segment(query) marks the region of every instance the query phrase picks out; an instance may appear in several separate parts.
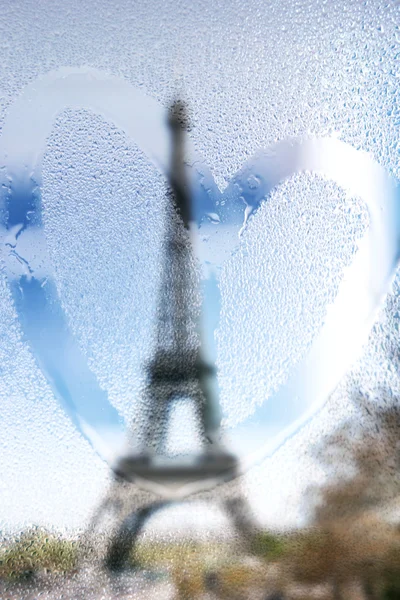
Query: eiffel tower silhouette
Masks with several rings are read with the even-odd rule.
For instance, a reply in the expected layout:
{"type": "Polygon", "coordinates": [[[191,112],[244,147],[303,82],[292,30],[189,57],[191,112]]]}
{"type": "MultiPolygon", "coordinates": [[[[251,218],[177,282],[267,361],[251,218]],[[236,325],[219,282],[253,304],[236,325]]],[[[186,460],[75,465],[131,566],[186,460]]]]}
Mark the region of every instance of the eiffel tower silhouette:
{"type": "MultiPolygon", "coordinates": [[[[145,392],[145,411],[146,421],[143,426],[142,449],[121,458],[115,468],[116,480],[113,489],[102,505],[92,526],[97,522],[101,513],[111,508],[120,513],[120,525],[107,548],[105,564],[110,571],[120,571],[127,565],[136,541],[147,520],[157,511],[176,501],[174,493],[164,493],[161,499],[149,491],[149,484],[166,484],[171,490],[175,487],[190,487],[191,483],[208,481],[217,483],[224,479],[232,479],[237,471],[237,458],[222,446],[220,430],[221,415],[215,366],[205,343],[201,314],[196,316],[193,304],[196,293],[193,282],[193,247],[190,232],[194,218],[192,201],[188,182],[185,175],[184,152],[184,136],[188,126],[184,103],[175,101],[169,110],[169,123],[172,139],[172,153],[169,177],[171,205],[168,210],[162,280],[160,288],[156,336],[156,348],[152,359],[147,366],[147,386],[145,392]],[[193,403],[203,450],[192,454],[169,456],[164,452],[172,404],[179,399],[189,400],[193,403]],[[193,319],[196,325],[193,332],[193,319]]],[[[224,508],[240,533],[247,536],[254,529],[249,518],[250,513],[242,497],[228,497],[223,502],[224,508]]]]}
{"type": "Polygon", "coordinates": [[[160,290],[155,354],[147,368],[148,382],[145,394],[146,402],[147,423],[144,427],[144,440],[142,452],[121,458],[117,467],[118,474],[125,479],[134,480],[138,478],[159,482],[168,481],[182,484],[217,477],[224,472],[236,470],[237,458],[225,451],[220,440],[220,428],[221,416],[215,366],[207,353],[202,324],[202,315],[193,315],[193,302],[196,293],[191,268],[193,261],[193,243],[190,234],[194,217],[189,185],[185,175],[184,152],[184,134],[188,127],[185,106],[180,102],[174,102],[169,113],[169,122],[172,138],[172,156],[169,179],[173,211],[168,210],[166,232],[163,275],[160,290]],[[179,399],[191,400],[194,407],[204,451],[192,455],[169,457],[163,452],[167,435],[172,404],[179,399]],[[191,331],[191,322],[196,319],[196,332],[191,331]]]}

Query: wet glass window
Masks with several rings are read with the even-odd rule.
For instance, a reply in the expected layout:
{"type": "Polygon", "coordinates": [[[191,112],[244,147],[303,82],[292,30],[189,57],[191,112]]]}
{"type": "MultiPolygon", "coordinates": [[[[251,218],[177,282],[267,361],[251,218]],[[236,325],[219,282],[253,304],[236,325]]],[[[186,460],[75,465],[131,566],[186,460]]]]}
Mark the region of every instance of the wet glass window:
{"type": "Polygon", "coordinates": [[[397,538],[399,483],[399,289],[398,264],[400,237],[400,9],[397,2],[308,1],[190,2],[37,2],[17,0],[0,10],[0,531],[0,597],[50,597],[127,597],[194,598],[198,597],[291,598],[325,592],[327,598],[349,598],[351,589],[367,598],[395,598],[400,542],[397,538]],[[362,536],[363,550],[351,555],[362,536]]]}

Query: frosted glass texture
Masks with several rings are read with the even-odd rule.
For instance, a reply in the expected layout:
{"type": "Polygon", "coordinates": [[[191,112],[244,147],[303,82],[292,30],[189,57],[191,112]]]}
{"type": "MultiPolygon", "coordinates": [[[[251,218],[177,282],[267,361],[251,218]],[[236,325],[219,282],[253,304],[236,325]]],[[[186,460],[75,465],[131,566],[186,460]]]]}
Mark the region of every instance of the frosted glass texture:
{"type": "MultiPolygon", "coordinates": [[[[397,280],[392,284],[398,254],[399,100],[399,9],[396,3],[323,2],[251,3],[126,3],[107,5],[19,2],[2,10],[1,122],[2,198],[3,206],[0,328],[2,423],[3,520],[6,527],[26,522],[81,524],[99,497],[114,459],[126,448],[125,426],[139,432],[145,376],[143,366],[152,354],[163,229],[169,144],[164,113],[172,97],[182,96],[189,106],[191,126],[188,165],[195,198],[200,275],[209,283],[204,302],[209,318],[208,334],[215,349],[226,445],[240,456],[244,470],[276,451],[285,439],[295,453],[298,428],[313,416],[315,432],[345,415],[356,388],[372,393],[385,386],[396,395],[399,385],[392,346],[397,330],[397,280]],[[386,309],[377,313],[391,284],[393,291],[386,309]],[[369,333],[377,318],[382,324],[369,333]]],[[[187,419],[194,419],[189,410],[176,411],[173,421],[179,453],[186,447],[179,433],[187,419]]]]}

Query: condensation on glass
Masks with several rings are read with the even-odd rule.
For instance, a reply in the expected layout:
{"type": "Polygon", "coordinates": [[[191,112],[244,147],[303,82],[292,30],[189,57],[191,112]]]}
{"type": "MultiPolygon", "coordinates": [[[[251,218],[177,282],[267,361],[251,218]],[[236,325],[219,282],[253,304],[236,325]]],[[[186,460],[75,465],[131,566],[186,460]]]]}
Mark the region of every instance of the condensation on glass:
{"type": "MultiPolygon", "coordinates": [[[[360,391],[373,397],[386,388],[394,398],[399,392],[397,340],[399,315],[396,270],[398,252],[399,102],[398,82],[399,10],[395,3],[313,2],[144,3],[80,4],[69,1],[51,3],[17,2],[1,10],[1,132],[2,266],[0,287],[1,491],[0,521],[4,530],[17,530],[29,523],[72,529],[84,527],[103,495],[111,477],[109,467],[133,443],[125,431],[139,431],[145,410],[146,369],[153,352],[168,193],[167,179],[170,144],[165,114],[173,98],[181,97],[188,106],[190,126],[186,168],[195,204],[196,257],[192,272],[202,284],[196,302],[205,308],[207,333],[217,367],[224,443],[240,460],[243,481],[261,520],[292,524],[299,516],[299,499],[305,486],[318,475],[307,453],[308,445],[356,410],[352,398],[360,391]]],[[[198,433],[191,405],[180,399],[173,410],[167,448],[178,454],[195,447],[198,433]]]]}

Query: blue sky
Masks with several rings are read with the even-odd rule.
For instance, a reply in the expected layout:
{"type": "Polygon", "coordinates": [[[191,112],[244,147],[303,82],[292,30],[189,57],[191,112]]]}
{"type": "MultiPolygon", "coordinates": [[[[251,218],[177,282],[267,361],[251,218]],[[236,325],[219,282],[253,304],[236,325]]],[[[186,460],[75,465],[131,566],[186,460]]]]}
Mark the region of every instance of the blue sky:
{"type": "MultiPolygon", "coordinates": [[[[210,171],[201,170],[203,186],[217,202],[225,201],[218,195],[252,155],[280,140],[308,135],[331,136],[369,152],[390,172],[398,176],[398,162],[384,139],[398,140],[395,121],[386,110],[388,102],[396,104],[396,95],[379,97],[379,90],[392,86],[391,75],[362,73],[358,68],[385,53],[385,64],[395,66],[395,58],[388,41],[394,33],[390,10],[383,15],[378,1],[367,11],[347,3],[326,7],[324,26],[313,28],[311,19],[283,10],[280,5],[229,3],[229,7],[201,2],[187,12],[184,6],[122,3],[118,11],[113,7],[101,7],[98,15],[73,3],[55,5],[41,20],[29,2],[20,3],[31,27],[25,36],[19,30],[18,6],[9,8],[4,36],[4,62],[0,73],[2,90],[2,148],[8,151],[6,162],[14,192],[21,185],[8,218],[9,252],[18,238],[19,256],[30,247],[35,279],[26,264],[13,254],[19,286],[12,297],[5,268],[1,286],[3,440],[5,523],[37,514],[56,523],[76,500],[71,488],[90,477],[91,485],[85,492],[86,511],[95,501],[108,473],[65,415],[68,399],[54,365],[60,364],[78,398],[83,389],[99,403],[108,396],[112,406],[104,420],[120,428],[117,413],[131,419],[132,396],[138,396],[143,380],[139,368],[150,339],[155,282],[140,263],[141,253],[155,262],[160,218],[156,203],[163,197],[163,185],[153,166],[131,147],[123,132],[129,126],[119,105],[116,124],[95,116],[97,98],[91,97],[88,111],[68,110],[57,119],[54,130],[43,128],[51,92],[29,123],[30,135],[14,136],[15,128],[24,135],[24,90],[29,81],[34,99],[36,78],[63,67],[82,68],[82,87],[91,68],[115,77],[144,92],[152,107],[141,104],[143,116],[166,105],[177,89],[183,91],[193,115],[192,146],[210,171]],[[31,290],[36,300],[45,298],[44,288],[56,286],[62,298],[62,312],[52,311],[51,333],[37,317],[42,309],[36,308],[33,330],[25,331],[16,307],[31,290]],[[43,222],[31,212],[30,167],[38,163],[32,147],[44,152],[43,181],[39,180],[43,206],[43,222]],[[354,37],[337,51],[334,32],[343,24],[342,8],[348,9],[354,37]],[[38,235],[44,225],[49,255],[44,255],[38,235]],[[385,39],[376,30],[377,16],[385,22],[385,39]],[[31,353],[26,337],[36,339],[36,355],[31,353]],[[38,359],[53,365],[53,369],[39,369],[38,359]],[[48,277],[48,262],[54,266],[54,284],[48,277]],[[71,351],[69,362],[63,361],[65,343],[71,351]],[[30,216],[31,222],[23,232],[20,227],[30,216]],[[54,390],[65,399],[62,409],[54,390]],[[47,370],[53,385],[42,375],[47,370]],[[194,30],[199,44],[192,44],[194,30]],[[368,35],[368,49],[361,42],[368,35]],[[259,16],[247,21],[250,12],[259,16]],[[128,168],[117,167],[127,160],[128,168]]],[[[287,375],[286,349],[290,365],[301,357],[333,292],[346,257],[352,256],[349,229],[339,229],[347,248],[342,253],[328,244],[329,233],[313,229],[300,207],[304,200],[312,222],[324,223],[312,208],[313,196],[321,213],[324,198],[332,198],[332,206],[347,206],[337,189],[305,177],[283,187],[274,197],[270,208],[262,208],[242,237],[242,244],[221,275],[222,323],[217,333],[222,403],[230,425],[245,418],[287,375]],[[331,258],[332,272],[317,266],[317,277],[294,266],[314,264],[305,237],[295,252],[296,220],[301,218],[302,230],[311,227],[311,238],[321,257],[331,258]],[[272,272],[274,243],[282,256],[286,236],[293,266],[284,264],[282,277],[272,272]],[[298,299],[301,312],[280,310],[298,299]],[[307,305],[307,290],[317,298],[307,305]],[[310,259],[300,262],[304,250],[310,259]]],[[[220,235],[230,239],[218,247],[232,249],[247,208],[233,188],[228,203],[218,208],[227,225],[220,235]]],[[[161,165],[168,155],[168,143],[157,140],[157,128],[144,120],[133,133],[141,144],[157,152],[161,165]]],[[[275,498],[285,496],[285,487],[276,482],[275,498]]],[[[261,423],[260,438],[268,438],[271,428],[261,423]]],[[[262,191],[249,173],[248,189],[262,191]]],[[[297,464],[295,445],[290,445],[294,454],[285,460],[297,464]]],[[[90,412],[91,401],[83,399],[81,409],[90,412]]],[[[357,221],[355,207],[350,225],[357,221]]]]}

